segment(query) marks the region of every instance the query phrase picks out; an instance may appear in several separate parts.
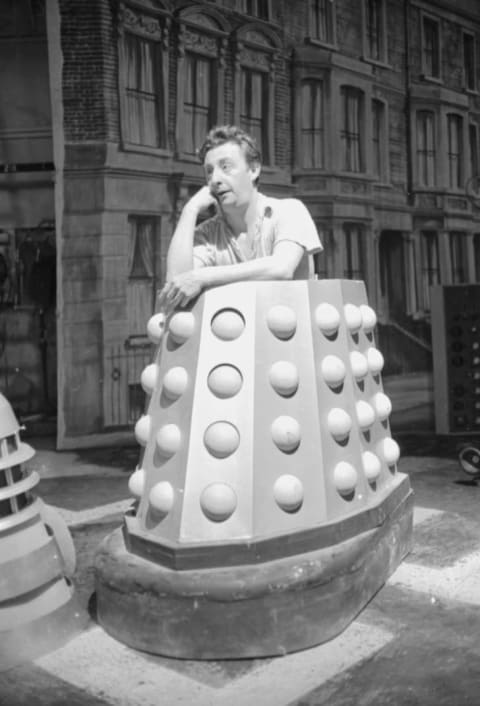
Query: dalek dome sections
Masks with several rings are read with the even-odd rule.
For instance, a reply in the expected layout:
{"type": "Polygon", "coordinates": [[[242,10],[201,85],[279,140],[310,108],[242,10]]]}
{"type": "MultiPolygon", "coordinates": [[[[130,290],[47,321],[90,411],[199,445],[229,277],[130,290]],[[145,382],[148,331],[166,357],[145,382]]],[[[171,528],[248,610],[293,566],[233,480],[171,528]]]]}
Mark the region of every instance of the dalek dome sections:
{"type": "Polygon", "coordinates": [[[5,396],[0,393],[0,470],[6,468],[21,464],[31,459],[35,453],[33,448],[28,444],[22,441],[20,437],[20,432],[22,428],[19,423],[10,404],[5,396]]]}
{"type": "Polygon", "coordinates": [[[178,545],[266,539],[339,521],[378,506],[402,479],[396,468],[401,451],[390,435],[389,422],[392,405],[381,384],[383,356],[374,343],[375,311],[368,305],[364,283],[344,280],[238,283],[205,291],[190,310],[178,310],[166,318],[160,311],[149,320],[147,330],[154,333],[158,348],[156,358],[141,374],[142,387],[151,396],[146,412],[135,425],[135,435],[143,450],[140,464],[130,477],[129,488],[139,502],[135,515],[126,518],[128,532],[148,541],[178,545]]]}

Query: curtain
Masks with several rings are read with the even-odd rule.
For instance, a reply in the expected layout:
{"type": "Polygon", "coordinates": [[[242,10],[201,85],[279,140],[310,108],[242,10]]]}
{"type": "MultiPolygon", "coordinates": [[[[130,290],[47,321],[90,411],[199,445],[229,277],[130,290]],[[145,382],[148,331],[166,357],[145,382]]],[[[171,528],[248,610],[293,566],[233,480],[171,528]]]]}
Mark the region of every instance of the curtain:
{"type": "Polygon", "coordinates": [[[342,139],[344,152],[344,170],[354,172],[360,172],[362,167],[361,162],[361,144],[360,140],[361,134],[361,99],[360,95],[356,90],[349,87],[342,88],[343,98],[343,119],[342,139]]]}
{"type": "Polygon", "coordinates": [[[152,313],[153,291],[155,285],[154,272],[155,274],[154,247],[155,226],[153,219],[141,218],[131,219],[130,245],[128,255],[127,309],[128,329],[128,335],[144,335],[146,322],[152,313]]]}
{"type": "Polygon", "coordinates": [[[439,284],[439,258],[437,238],[436,232],[424,231],[421,235],[422,274],[423,302],[423,306],[426,311],[430,311],[430,287],[435,284],[439,284]]]}
{"type": "Polygon", "coordinates": [[[195,57],[189,53],[185,53],[185,78],[183,83],[184,99],[183,98],[185,128],[183,132],[183,143],[185,152],[189,154],[193,154],[195,149],[194,140],[194,111],[193,107],[194,99],[195,73],[195,57]]]}
{"type": "Polygon", "coordinates": [[[261,150],[265,148],[264,133],[264,87],[264,74],[250,69],[244,68],[241,75],[242,89],[241,125],[246,130],[255,138],[261,150]]]}
{"type": "Polygon", "coordinates": [[[128,268],[129,278],[152,278],[154,274],[154,223],[149,219],[139,219],[131,220],[131,232],[130,245],[128,257],[128,268]]]}
{"type": "Polygon", "coordinates": [[[365,265],[363,234],[360,226],[348,224],[344,226],[345,248],[345,259],[344,276],[349,279],[364,279],[365,265]]]}
{"type": "Polygon", "coordinates": [[[307,81],[302,84],[301,91],[302,117],[302,125],[301,132],[302,136],[301,151],[302,165],[306,168],[323,167],[323,83],[316,81],[307,81]]]}
{"type": "Polygon", "coordinates": [[[420,111],[417,115],[417,167],[419,180],[422,185],[433,185],[435,176],[434,171],[435,152],[434,141],[434,118],[433,113],[425,111],[420,111]]]}
{"type": "Polygon", "coordinates": [[[125,37],[126,67],[127,119],[128,140],[135,144],[143,144],[149,146],[157,146],[159,142],[157,101],[155,75],[156,63],[156,53],[154,43],[143,39],[135,35],[127,33],[125,37]]]}
{"type": "Polygon", "coordinates": [[[197,63],[196,98],[196,108],[194,140],[195,140],[194,146],[199,148],[210,126],[209,121],[210,106],[212,98],[211,83],[211,60],[198,57],[197,63]]]}
{"type": "Polygon", "coordinates": [[[385,110],[382,102],[374,99],[372,103],[373,131],[374,164],[375,174],[379,177],[383,177],[383,172],[384,128],[384,114],[385,110]]]}
{"type": "Polygon", "coordinates": [[[462,146],[462,117],[455,115],[448,115],[448,139],[449,161],[450,183],[450,187],[461,187],[462,166],[461,164],[462,146]]]}
{"type": "Polygon", "coordinates": [[[194,154],[196,149],[201,145],[210,127],[213,98],[211,80],[212,60],[187,53],[185,59],[184,104],[185,129],[184,140],[185,151],[190,154],[194,154]]]}

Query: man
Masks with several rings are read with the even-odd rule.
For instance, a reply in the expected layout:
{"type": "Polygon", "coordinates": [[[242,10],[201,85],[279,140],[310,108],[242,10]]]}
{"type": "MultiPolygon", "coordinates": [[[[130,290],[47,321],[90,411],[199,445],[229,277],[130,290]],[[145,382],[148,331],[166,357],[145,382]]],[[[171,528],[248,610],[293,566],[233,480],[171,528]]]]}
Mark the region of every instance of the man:
{"type": "Polygon", "coordinates": [[[160,299],[163,304],[173,308],[185,306],[205,288],[244,280],[276,280],[303,279],[309,276],[309,255],[323,249],[311,216],[301,201],[292,198],[282,199],[267,197],[258,191],[258,182],[261,170],[261,156],[253,138],[237,126],[222,126],[211,129],[198,154],[204,166],[207,184],[191,197],[184,207],[171,241],[167,257],[167,282],[161,292],[160,299]],[[216,215],[197,226],[197,219],[200,213],[213,205],[216,209],[216,215]]]}

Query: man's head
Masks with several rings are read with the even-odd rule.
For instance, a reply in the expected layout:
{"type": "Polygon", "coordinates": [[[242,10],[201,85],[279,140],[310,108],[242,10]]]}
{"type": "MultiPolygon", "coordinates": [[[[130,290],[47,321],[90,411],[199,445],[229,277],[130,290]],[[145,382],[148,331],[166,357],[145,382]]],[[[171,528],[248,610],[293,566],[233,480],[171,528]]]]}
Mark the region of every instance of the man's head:
{"type": "Polygon", "coordinates": [[[205,141],[199,151],[199,156],[204,166],[208,186],[224,208],[246,205],[250,199],[257,186],[261,167],[261,155],[254,138],[238,127],[226,125],[214,128],[209,132],[205,141]]]}
{"type": "Polygon", "coordinates": [[[198,151],[198,155],[201,162],[204,164],[206,153],[211,149],[229,142],[236,144],[240,147],[244,153],[246,161],[250,165],[260,166],[262,161],[261,153],[256,142],[255,138],[242,129],[234,125],[217,126],[210,130],[205,139],[203,144],[198,151]]]}

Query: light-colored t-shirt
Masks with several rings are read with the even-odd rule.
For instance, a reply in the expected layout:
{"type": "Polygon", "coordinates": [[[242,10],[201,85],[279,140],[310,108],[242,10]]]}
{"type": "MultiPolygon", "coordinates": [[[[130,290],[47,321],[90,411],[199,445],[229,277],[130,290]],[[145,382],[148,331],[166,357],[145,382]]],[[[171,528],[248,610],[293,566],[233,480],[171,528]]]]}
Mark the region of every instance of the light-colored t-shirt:
{"type": "Polygon", "coordinates": [[[194,249],[194,267],[228,265],[235,264],[262,257],[272,255],[276,244],[282,241],[293,241],[304,248],[304,254],[294,274],[294,279],[306,279],[314,275],[311,255],[323,249],[314,223],[308,210],[300,200],[293,198],[278,199],[259,194],[258,215],[254,228],[254,235],[251,247],[248,251],[240,245],[220,212],[195,228],[194,249]]]}

